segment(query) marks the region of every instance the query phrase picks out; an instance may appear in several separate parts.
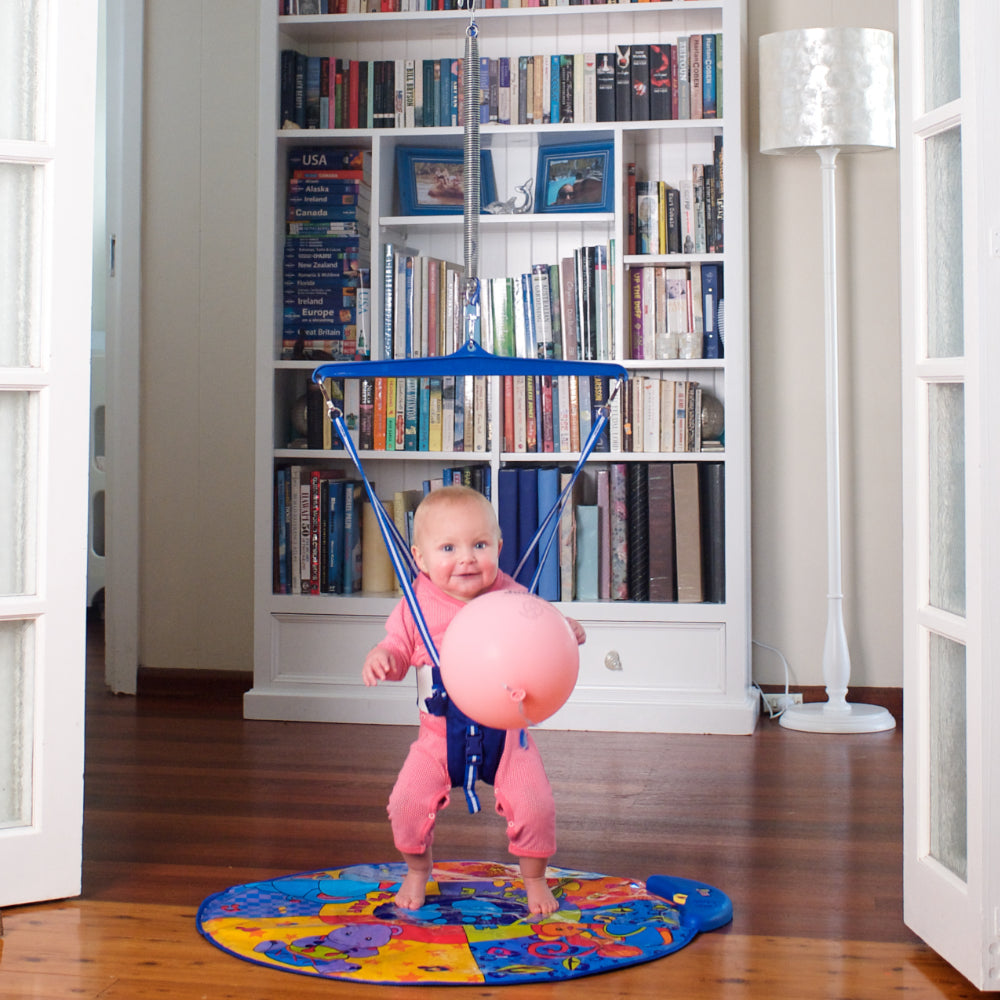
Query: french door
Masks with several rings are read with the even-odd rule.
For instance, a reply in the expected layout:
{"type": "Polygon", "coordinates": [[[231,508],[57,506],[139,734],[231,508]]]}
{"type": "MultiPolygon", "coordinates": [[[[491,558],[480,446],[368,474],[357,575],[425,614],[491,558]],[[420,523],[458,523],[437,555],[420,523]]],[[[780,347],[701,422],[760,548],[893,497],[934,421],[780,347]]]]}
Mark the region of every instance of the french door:
{"type": "Polygon", "coordinates": [[[1000,34],[1000,10],[995,0],[899,0],[902,318],[904,555],[904,919],[909,926],[980,989],[1000,989],[1000,552],[1000,193],[996,176],[1000,145],[996,114],[1000,85],[995,50],[1000,34]]]}
{"type": "Polygon", "coordinates": [[[15,0],[0,3],[0,874],[0,906],[78,894],[80,888],[83,780],[83,705],[85,650],[89,372],[91,307],[97,0],[15,0]]]}

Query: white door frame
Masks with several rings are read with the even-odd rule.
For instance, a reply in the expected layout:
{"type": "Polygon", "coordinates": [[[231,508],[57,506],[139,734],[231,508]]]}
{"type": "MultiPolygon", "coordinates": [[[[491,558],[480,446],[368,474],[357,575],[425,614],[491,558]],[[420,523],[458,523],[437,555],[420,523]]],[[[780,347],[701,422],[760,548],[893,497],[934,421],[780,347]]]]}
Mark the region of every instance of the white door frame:
{"type": "MultiPolygon", "coordinates": [[[[16,251],[32,261],[15,273],[27,275],[30,356],[22,360],[11,352],[10,367],[0,368],[0,388],[23,431],[5,430],[5,471],[22,466],[23,512],[5,512],[19,533],[8,560],[28,567],[12,578],[12,592],[0,597],[0,620],[4,624],[5,696],[13,695],[13,730],[5,733],[0,779],[19,792],[0,832],[0,906],[78,895],[81,885],[84,739],[85,625],[87,557],[88,459],[95,119],[98,21],[96,0],[52,0],[22,7],[25,21],[38,12],[40,47],[22,83],[33,94],[38,120],[18,138],[0,137],[0,156],[9,175],[21,171],[20,185],[33,197],[29,208],[14,213],[28,222],[29,237],[16,251]]],[[[5,26],[19,24],[17,14],[5,18],[5,26]]]]}
{"type": "Polygon", "coordinates": [[[995,181],[1000,145],[995,116],[1000,87],[994,49],[1000,33],[1000,15],[995,0],[960,0],[960,96],[938,108],[924,110],[924,3],[900,0],[901,135],[901,239],[904,550],[904,915],[905,923],[980,989],[1000,990],[1000,736],[1000,683],[996,680],[1000,638],[995,623],[1000,595],[1000,407],[995,390],[1000,381],[1000,198],[995,181]],[[943,446],[959,441],[964,457],[965,592],[964,613],[951,613],[931,606],[929,544],[933,530],[929,508],[930,438],[927,398],[932,386],[961,385],[964,403],[964,428],[943,446]],[[927,273],[941,262],[925,259],[928,192],[924,157],[929,139],[961,130],[961,177],[938,177],[938,186],[961,182],[961,245],[944,248],[951,265],[961,259],[964,350],[960,357],[929,357],[926,349],[927,273]],[[951,727],[953,742],[935,745],[934,759],[961,765],[953,773],[966,775],[964,790],[952,780],[946,788],[964,792],[964,806],[950,802],[951,812],[935,803],[932,769],[933,707],[957,703],[931,691],[931,642],[934,635],[963,651],[965,696],[958,723],[951,727]],[[933,828],[947,830],[955,839],[935,856],[933,828]]]}
{"type": "Polygon", "coordinates": [[[139,475],[141,310],[141,204],[144,0],[106,0],[107,34],[107,231],[106,452],[105,673],[106,685],[115,693],[136,694],[139,651],[140,479],[139,475]]]}

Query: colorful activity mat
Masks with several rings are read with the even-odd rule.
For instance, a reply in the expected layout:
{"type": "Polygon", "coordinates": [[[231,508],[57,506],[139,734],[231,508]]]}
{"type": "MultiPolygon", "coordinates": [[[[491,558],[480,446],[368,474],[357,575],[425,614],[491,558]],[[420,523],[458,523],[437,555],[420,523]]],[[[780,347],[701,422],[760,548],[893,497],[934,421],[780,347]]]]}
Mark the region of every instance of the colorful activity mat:
{"type": "Polygon", "coordinates": [[[598,973],[660,958],[687,945],[697,933],[721,927],[732,919],[731,901],[719,889],[686,879],[653,875],[645,883],[550,866],[547,873],[561,909],[546,917],[529,914],[517,867],[482,861],[437,863],[424,907],[413,912],[396,907],[393,899],[406,870],[402,863],[354,866],[336,870],[309,872],[231,887],[204,900],[197,915],[198,930],[213,944],[236,957],[268,967],[314,977],[400,985],[510,984],[555,981],[598,973]]]}

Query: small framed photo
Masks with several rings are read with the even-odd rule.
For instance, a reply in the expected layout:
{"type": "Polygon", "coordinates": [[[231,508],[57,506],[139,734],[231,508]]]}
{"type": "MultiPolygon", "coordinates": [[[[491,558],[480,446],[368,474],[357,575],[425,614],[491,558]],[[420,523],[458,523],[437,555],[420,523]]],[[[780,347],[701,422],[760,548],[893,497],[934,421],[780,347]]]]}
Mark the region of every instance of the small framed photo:
{"type": "Polygon", "coordinates": [[[539,148],[536,188],[536,213],[562,212],[613,212],[614,190],[612,142],[559,146],[544,146],[539,148]]]}
{"type": "MultiPolygon", "coordinates": [[[[465,182],[464,177],[464,153],[462,149],[399,146],[396,150],[397,173],[401,215],[463,214],[464,209],[465,182]]],[[[496,188],[491,151],[481,149],[480,186],[480,209],[496,200],[496,188]]]]}

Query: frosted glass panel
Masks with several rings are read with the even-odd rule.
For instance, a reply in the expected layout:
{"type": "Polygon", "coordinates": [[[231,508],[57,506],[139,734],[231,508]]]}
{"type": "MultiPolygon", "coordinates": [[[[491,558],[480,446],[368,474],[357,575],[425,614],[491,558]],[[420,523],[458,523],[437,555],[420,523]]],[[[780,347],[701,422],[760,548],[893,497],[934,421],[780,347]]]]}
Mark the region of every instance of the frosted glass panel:
{"type": "Polygon", "coordinates": [[[928,303],[927,356],[933,358],[961,356],[964,352],[963,307],[962,151],[960,129],[954,128],[927,139],[926,145],[927,229],[927,275],[928,303]]]}
{"type": "Polygon", "coordinates": [[[45,18],[48,4],[41,0],[1,0],[0,5],[0,139],[35,140],[42,138],[43,103],[45,18]]]}
{"type": "Polygon", "coordinates": [[[963,880],[967,878],[967,757],[966,708],[966,659],[964,646],[938,635],[931,635],[929,653],[930,719],[930,854],[963,880]]]}
{"type": "Polygon", "coordinates": [[[932,606],[959,615],[964,615],[966,610],[965,461],[964,410],[964,386],[959,383],[931,384],[928,391],[929,541],[929,601],[932,606]]]}
{"type": "Polygon", "coordinates": [[[0,367],[38,367],[40,355],[40,282],[42,251],[41,229],[43,219],[42,210],[43,168],[26,164],[0,163],[0,367]]]}
{"type": "Polygon", "coordinates": [[[32,594],[35,590],[37,503],[35,485],[38,479],[37,429],[38,421],[38,394],[20,392],[0,392],[0,596],[32,594]]]}
{"type": "Polygon", "coordinates": [[[32,696],[34,685],[34,623],[21,621],[0,621],[0,829],[31,824],[33,707],[32,696]]]}
{"type": "Polygon", "coordinates": [[[932,110],[960,97],[960,85],[959,0],[924,0],[924,54],[925,110],[932,110]]]}

